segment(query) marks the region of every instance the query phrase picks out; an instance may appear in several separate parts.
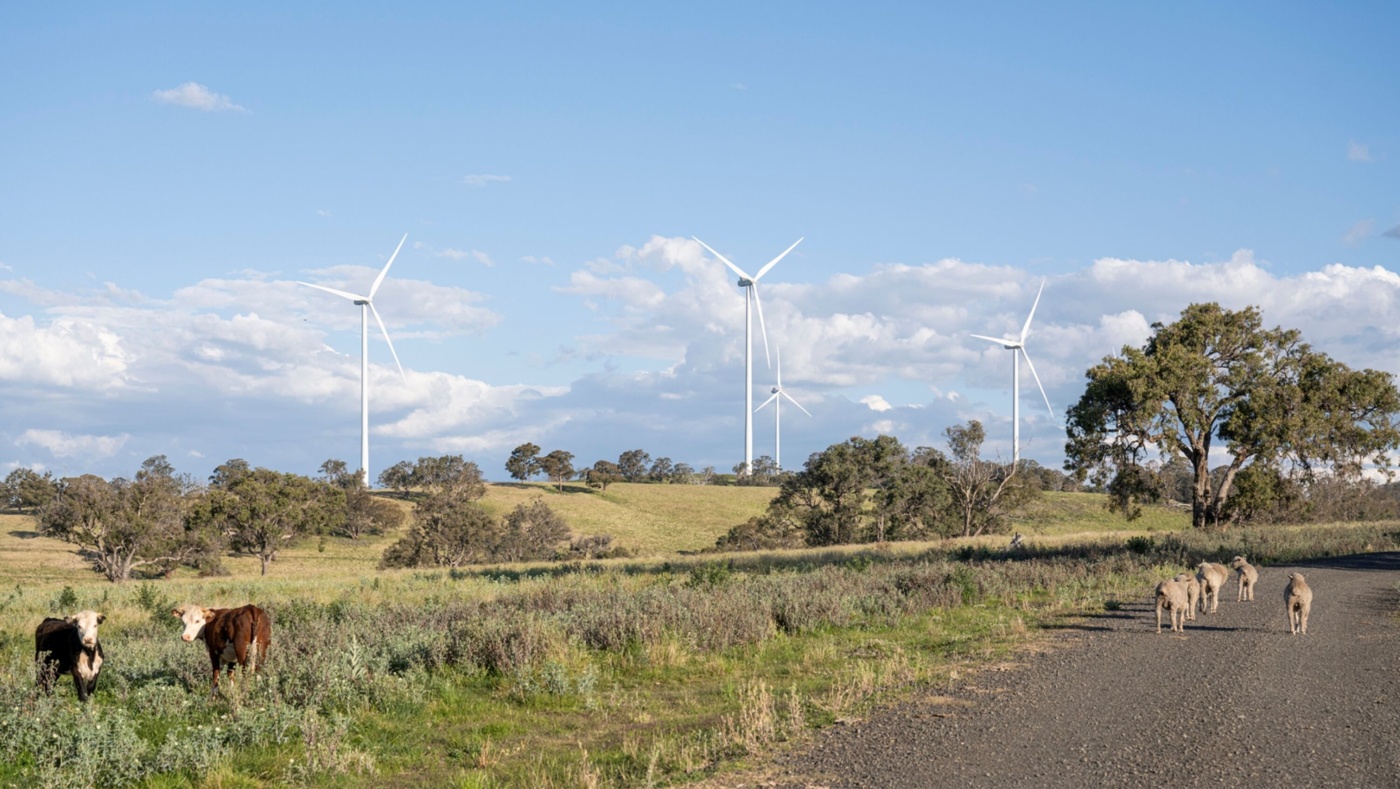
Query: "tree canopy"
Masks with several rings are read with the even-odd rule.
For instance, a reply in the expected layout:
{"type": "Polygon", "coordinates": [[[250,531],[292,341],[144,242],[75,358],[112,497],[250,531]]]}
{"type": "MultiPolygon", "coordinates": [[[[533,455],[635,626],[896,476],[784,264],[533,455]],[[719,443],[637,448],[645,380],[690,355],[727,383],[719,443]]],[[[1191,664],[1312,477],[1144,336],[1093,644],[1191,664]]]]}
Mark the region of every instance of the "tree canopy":
{"type": "Polygon", "coordinates": [[[1322,468],[1333,474],[1358,475],[1368,462],[1388,468],[1387,452],[1400,445],[1394,417],[1400,410],[1400,397],[1388,373],[1372,370],[1356,371],[1303,343],[1297,330],[1265,329],[1257,307],[1234,311],[1212,303],[1189,305],[1174,324],[1154,323],[1153,334],[1142,348],[1127,347],[1088,370],[1086,392],[1067,415],[1066,469],[1107,487],[1114,505],[1132,517],[1143,503],[1162,495],[1156,476],[1146,468],[1152,454],[1185,460],[1191,467],[1193,526],[1220,522],[1225,503],[1240,472],[1252,464],[1290,468],[1308,477],[1322,468]],[[1223,451],[1223,473],[1211,475],[1212,451],[1218,462],[1223,451]]]}

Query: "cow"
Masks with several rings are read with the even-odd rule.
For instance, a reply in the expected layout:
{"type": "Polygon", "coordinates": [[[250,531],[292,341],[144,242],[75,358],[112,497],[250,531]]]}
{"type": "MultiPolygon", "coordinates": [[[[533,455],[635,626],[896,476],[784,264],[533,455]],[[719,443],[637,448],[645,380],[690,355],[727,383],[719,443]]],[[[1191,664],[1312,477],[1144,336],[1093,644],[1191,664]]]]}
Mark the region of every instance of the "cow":
{"type": "Polygon", "coordinates": [[[194,605],[185,605],[173,610],[173,615],[184,623],[182,639],[188,643],[198,639],[204,640],[212,665],[212,683],[211,696],[217,694],[221,666],[227,666],[230,675],[235,664],[248,670],[251,657],[253,673],[264,662],[271,636],[271,618],[265,610],[251,604],[235,609],[209,609],[194,605]]]}
{"type": "Polygon", "coordinates": [[[65,618],[45,618],[35,630],[35,657],[39,685],[47,693],[52,692],[52,680],[65,673],[72,673],[80,702],[86,702],[95,690],[104,655],[98,636],[98,625],[106,619],[100,612],[85,610],[65,618]]]}

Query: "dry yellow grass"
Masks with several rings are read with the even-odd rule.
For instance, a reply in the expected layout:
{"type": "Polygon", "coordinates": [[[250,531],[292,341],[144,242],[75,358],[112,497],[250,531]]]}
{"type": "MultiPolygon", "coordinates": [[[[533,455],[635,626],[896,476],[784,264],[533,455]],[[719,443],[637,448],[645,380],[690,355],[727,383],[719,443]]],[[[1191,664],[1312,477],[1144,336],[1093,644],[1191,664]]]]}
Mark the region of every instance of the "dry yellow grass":
{"type": "Polygon", "coordinates": [[[492,515],[501,516],[520,504],[540,497],[568,522],[573,532],[580,535],[607,534],[639,556],[661,556],[712,547],[717,539],[731,528],[765,512],[778,488],[622,483],[611,484],[605,493],[579,484],[566,484],[562,492],[544,483],[490,484],[482,504],[492,515]]]}

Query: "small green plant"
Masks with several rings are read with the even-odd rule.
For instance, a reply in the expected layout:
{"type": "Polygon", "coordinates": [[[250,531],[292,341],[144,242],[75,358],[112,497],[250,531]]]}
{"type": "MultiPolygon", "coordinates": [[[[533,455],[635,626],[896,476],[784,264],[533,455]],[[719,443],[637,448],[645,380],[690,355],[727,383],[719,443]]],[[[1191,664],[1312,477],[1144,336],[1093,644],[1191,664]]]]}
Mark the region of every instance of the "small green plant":
{"type": "Polygon", "coordinates": [[[1126,542],[1126,548],[1135,555],[1145,555],[1152,551],[1156,545],[1154,538],[1150,536],[1139,536],[1130,537],[1126,542]]]}
{"type": "Polygon", "coordinates": [[[690,588],[710,588],[721,586],[730,580],[733,572],[730,566],[725,563],[713,562],[715,563],[703,563],[693,567],[685,585],[690,588]]]}
{"type": "Polygon", "coordinates": [[[1122,609],[1122,602],[1116,599],[1104,600],[1104,609],[1107,611],[1118,611],[1122,609]]]}
{"type": "Polygon", "coordinates": [[[69,612],[77,607],[78,601],[78,596],[72,586],[65,586],[54,602],[54,608],[61,612],[69,612]]]}

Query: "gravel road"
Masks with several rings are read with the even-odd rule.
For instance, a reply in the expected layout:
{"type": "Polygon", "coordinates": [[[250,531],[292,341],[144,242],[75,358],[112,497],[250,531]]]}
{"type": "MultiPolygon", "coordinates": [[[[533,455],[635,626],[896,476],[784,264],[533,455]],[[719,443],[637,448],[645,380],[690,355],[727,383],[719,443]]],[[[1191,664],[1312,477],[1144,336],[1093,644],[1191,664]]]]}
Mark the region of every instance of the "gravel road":
{"type": "Polygon", "coordinates": [[[787,787],[1212,787],[1400,787],[1400,591],[1400,552],[1338,558],[1299,566],[1262,568],[1254,603],[1237,603],[1233,572],[1216,614],[1198,615],[1183,634],[1156,633],[1154,606],[1146,599],[1087,620],[1055,637],[1061,643],[1010,671],[984,671],[947,696],[925,698],[878,711],[864,721],[825,730],[809,750],[783,756],[759,785],[787,787]],[[1315,594],[1308,636],[1290,636],[1281,593],[1289,572],[1304,571],[1315,594]]]}

